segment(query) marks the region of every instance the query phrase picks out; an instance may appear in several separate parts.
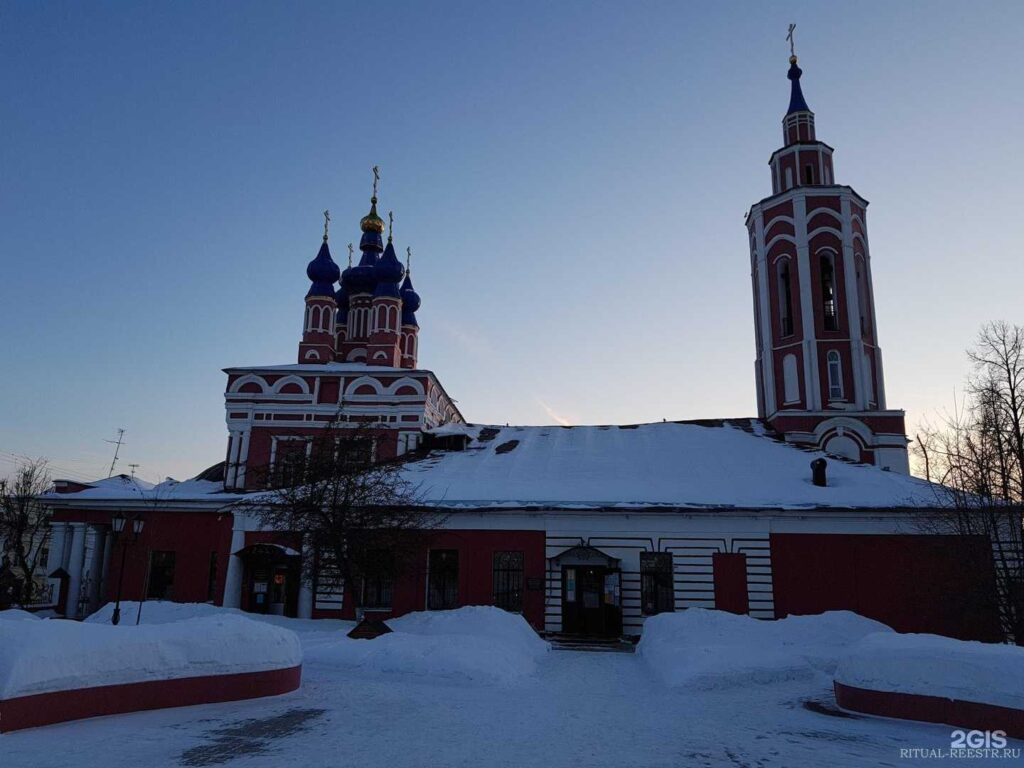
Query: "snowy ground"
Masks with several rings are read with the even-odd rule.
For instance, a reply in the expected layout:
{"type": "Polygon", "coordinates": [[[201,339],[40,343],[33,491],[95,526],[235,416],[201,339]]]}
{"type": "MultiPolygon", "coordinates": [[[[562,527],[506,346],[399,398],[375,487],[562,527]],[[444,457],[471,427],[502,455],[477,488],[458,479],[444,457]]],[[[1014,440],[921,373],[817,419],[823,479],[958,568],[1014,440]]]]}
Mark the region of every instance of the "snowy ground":
{"type": "MultiPolygon", "coordinates": [[[[232,768],[290,766],[484,766],[657,766],[856,767],[942,764],[942,760],[900,759],[900,748],[950,748],[950,727],[829,715],[808,708],[808,702],[831,708],[830,678],[822,673],[810,678],[703,691],[668,685],[654,676],[640,655],[555,651],[541,655],[535,674],[500,680],[462,676],[428,675],[339,665],[340,623],[293,622],[304,648],[304,679],[301,691],[275,698],[110,717],[0,735],[0,765],[13,768],[142,766],[228,766],[232,768]]],[[[1015,760],[971,760],[970,765],[1011,765],[1015,760]]]]}

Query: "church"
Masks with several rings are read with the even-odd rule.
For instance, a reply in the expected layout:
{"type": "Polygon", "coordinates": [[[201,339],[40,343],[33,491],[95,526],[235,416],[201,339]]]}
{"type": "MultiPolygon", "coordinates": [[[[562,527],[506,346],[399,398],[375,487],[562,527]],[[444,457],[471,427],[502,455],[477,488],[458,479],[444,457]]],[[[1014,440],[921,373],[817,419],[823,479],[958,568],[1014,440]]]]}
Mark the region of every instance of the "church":
{"type": "Polygon", "coordinates": [[[435,372],[419,366],[420,296],[394,245],[391,228],[378,214],[376,175],[369,211],[361,220],[358,261],[351,250],[342,271],[329,248],[328,215],[319,251],[307,267],[302,333],[294,363],[225,368],[226,459],[189,480],[152,485],[123,475],[88,483],[58,480],[46,501],[54,511],[48,567],[59,612],[76,619],[117,598],[202,602],[285,616],[354,619],[364,611],[380,617],[484,603],[520,613],[538,632],[594,638],[636,638],[649,615],[699,606],[770,619],[844,608],[881,621],[896,629],[989,640],[1000,638],[997,618],[957,597],[994,583],[990,541],[936,535],[921,523],[939,514],[939,489],[909,475],[903,411],[888,408],[872,285],[866,199],[836,179],[832,147],[820,140],[801,86],[802,71],[792,55],[788,72],[790,101],[782,122],[783,144],[770,155],[771,194],[752,205],[745,220],[751,269],[757,417],[623,425],[517,427],[469,424],[435,372]],[[343,584],[328,568],[303,569],[315,556],[292,531],[268,530],[237,503],[266,488],[267,472],[309,452],[315,435],[340,414],[350,424],[372,425],[374,460],[402,462],[401,472],[446,519],[442,528],[425,534],[420,560],[407,576],[370,585],[343,584]]]}

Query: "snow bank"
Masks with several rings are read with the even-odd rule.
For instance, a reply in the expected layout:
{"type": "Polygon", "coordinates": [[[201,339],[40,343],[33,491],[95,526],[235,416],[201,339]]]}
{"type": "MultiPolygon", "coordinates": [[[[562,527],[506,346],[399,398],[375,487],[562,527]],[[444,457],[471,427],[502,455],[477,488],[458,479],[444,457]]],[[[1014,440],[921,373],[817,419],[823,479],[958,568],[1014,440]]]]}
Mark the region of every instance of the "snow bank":
{"type": "Polygon", "coordinates": [[[225,613],[221,615],[177,621],[156,626],[113,625],[87,622],[55,621],[0,620],[0,698],[5,698],[98,686],[211,675],[244,673],[291,668],[301,664],[302,658],[298,637],[288,630],[225,613]]]}
{"type": "Polygon", "coordinates": [[[841,661],[835,674],[835,681],[845,685],[872,690],[942,697],[1024,710],[1024,647],[957,640],[934,635],[881,633],[869,635],[848,649],[848,653],[841,661]]]}
{"type": "Polygon", "coordinates": [[[375,672],[394,672],[433,677],[458,677],[487,682],[513,683],[536,674],[537,663],[550,649],[549,644],[541,639],[521,616],[488,606],[470,606],[448,611],[412,613],[386,622],[394,631],[372,640],[354,640],[346,638],[331,646],[314,649],[315,658],[329,663],[356,667],[375,672]]]}
{"type": "Polygon", "coordinates": [[[19,609],[9,609],[7,610],[0,611],[0,620],[13,621],[28,621],[39,620],[42,618],[33,613],[19,609]]]}
{"type": "Polygon", "coordinates": [[[892,633],[885,625],[846,611],[837,611],[811,616],[793,616],[775,621],[766,621],[720,611],[701,609],[689,609],[681,612],[660,614],[646,619],[637,652],[653,673],[669,685],[706,689],[726,688],[754,683],[759,684],[814,677],[819,672],[831,674],[848,645],[872,633],[892,633]]]}
{"type": "MultiPolygon", "coordinates": [[[[250,613],[234,608],[227,608],[205,603],[180,603],[168,601],[147,601],[142,604],[141,625],[156,625],[202,617],[236,615],[258,622],[282,627],[299,633],[316,632],[347,632],[355,626],[355,622],[335,619],[300,619],[250,613]]],[[[121,620],[122,625],[135,625],[139,606],[138,602],[122,601],[121,606],[122,611],[121,620]]],[[[110,624],[115,604],[107,604],[86,619],[85,623],[110,624]]]]}

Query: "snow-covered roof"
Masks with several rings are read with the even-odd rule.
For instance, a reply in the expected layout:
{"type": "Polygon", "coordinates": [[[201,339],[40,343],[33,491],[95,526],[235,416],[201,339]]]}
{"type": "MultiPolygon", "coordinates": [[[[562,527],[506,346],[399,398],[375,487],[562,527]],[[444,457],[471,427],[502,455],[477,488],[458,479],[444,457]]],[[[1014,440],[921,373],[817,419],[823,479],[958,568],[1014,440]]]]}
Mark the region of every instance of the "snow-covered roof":
{"type": "Polygon", "coordinates": [[[405,477],[418,487],[425,502],[454,507],[669,507],[762,509],[920,507],[938,504],[938,486],[913,477],[829,457],[827,487],[813,486],[809,462],[823,455],[787,444],[765,431],[760,421],[746,420],[606,426],[486,427],[478,425],[447,425],[436,431],[441,435],[465,434],[472,439],[465,451],[438,452],[406,466],[405,477]]]}
{"type": "Polygon", "coordinates": [[[71,493],[51,493],[44,496],[47,502],[58,502],[62,500],[89,501],[162,502],[202,501],[226,503],[239,498],[239,494],[225,493],[222,475],[219,479],[206,479],[216,475],[217,465],[184,482],[169,478],[157,484],[124,475],[118,475],[87,483],[77,483],[85,488],[71,493]]]}

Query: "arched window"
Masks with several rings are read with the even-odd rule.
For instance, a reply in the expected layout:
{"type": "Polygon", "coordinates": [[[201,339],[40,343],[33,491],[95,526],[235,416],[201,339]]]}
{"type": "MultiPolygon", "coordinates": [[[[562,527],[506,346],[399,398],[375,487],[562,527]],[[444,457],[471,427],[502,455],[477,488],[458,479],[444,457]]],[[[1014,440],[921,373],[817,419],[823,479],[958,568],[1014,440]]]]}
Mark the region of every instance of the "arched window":
{"type": "Polygon", "coordinates": [[[792,293],[792,284],[790,264],[790,258],[785,258],[779,261],[778,269],[778,295],[781,331],[783,338],[792,335],[794,331],[792,293]]]}
{"type": "Polygon", "coordinates": [[[858,254],[855,261],[856,265],[856,273],[861,333],[864,335],[868,334],[870,327],[870,316],[867,285],[866,265],[862,256],[858,254]]]}
{"type": "Polygon", "coordinates": [[[820,263],[821,295],[825,330],[832,331],[839,331],[838,312],[835,283],[835,272],[833,258],[830,253],[821,254],[820,263]]]}
{"type": "Polygon", "coordinates": [[[835,350],[830,350],[827,354],[827,369],[830,400],[839,400],[843,399],[843,382],[842,367],[840,353],[835,350]]]}

